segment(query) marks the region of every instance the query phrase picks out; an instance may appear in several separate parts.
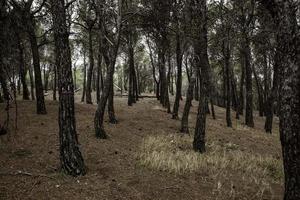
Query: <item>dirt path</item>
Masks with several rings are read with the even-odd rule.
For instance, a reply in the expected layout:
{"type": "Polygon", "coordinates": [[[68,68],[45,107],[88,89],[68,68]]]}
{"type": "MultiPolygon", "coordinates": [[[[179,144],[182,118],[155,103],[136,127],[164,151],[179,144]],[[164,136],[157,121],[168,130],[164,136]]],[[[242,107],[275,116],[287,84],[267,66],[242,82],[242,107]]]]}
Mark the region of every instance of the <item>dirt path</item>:
{"type": "MultiPolygon", "coordinates": [[[[137,164],[137,155],[144,137],[154,134],[174,134],[178,132],[180,123],[171,119],[170,115],[163,110],[155,99],[146,99],[142,100],[132,107],[127,107],[125,98],[116,98],[116,113],[120,123],[116,125],[104,124],[109,136],[109,140],[98,140],[94,137],[93,120],[95,105],[76,104],[77,129],[81,146],[88,172],[86,176],[77,178],[69,178],[58,171],[59,158],[58,153],[57,102],[47,102],[48,116],[35,116],[35,105],[31,102],[19,102],[19,133],[10,135],[10,141],[5,137],[0,138],[0,199],[144,199],[164,199],[222,199],[219,193],[214,190],[218,187],[218,181],[201,172],[191,174],[177,175],[159,171],[153,171],[142,167],[137,164]]],[[[223,120],[215,121],[209,120],[210,139],[233,140],[238,143],[244,144],[245,148],[254,149],[262,154],[270,152],[275,155],[280,154],[279,143],[275,142],[276,136],[269,138],[260,138],[260,144],[255,140],[255,136],[231,137],[235,134],[229,129],[224,129],[223,120]]],[[[191,125],[193,126],[197,107],[193,107],[191,125]]],[[[217,108],[217,115],[222,116],[223,110],[217,108]]],[[[253,187],[244,192],[252,192],[257,188],[253,187]]],[[[275,193],[281,193],[281,186],[273,186],[280,191],[275,193]]],[[[258,123],[258,132],[262,127],[258,123]]],[[[280,198],[275,195],[274,199],[280,198]]]]}

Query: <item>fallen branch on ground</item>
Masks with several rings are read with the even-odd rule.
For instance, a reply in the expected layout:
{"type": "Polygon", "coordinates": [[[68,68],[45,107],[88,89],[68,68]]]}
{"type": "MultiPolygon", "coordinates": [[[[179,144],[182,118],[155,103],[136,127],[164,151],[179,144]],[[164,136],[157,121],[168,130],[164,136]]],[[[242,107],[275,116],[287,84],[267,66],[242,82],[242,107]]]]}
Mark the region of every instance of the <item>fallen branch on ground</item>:
{"type": "Polygon", "coordinates": [[[5,176],[19,176],[17,175],[26,176],[39,177],[43,177],[51,179],[55,179],[56,178],[43,174],[35,174],[24,171],[17,170],[19,171],[15,172],[0,172],[0,175],[5,176]]]}

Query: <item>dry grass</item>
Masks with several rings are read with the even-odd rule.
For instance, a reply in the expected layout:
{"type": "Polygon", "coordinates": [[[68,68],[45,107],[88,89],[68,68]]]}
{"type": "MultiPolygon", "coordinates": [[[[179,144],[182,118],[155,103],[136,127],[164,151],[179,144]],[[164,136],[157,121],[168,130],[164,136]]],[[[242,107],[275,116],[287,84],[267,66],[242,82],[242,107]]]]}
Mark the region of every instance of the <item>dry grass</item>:
{"type": "MultiPolygon", "coordinates": [[[[108,199],[179,200],[183,199],[190,200],[196,199],[215,200],[278,200],[283,198],[283,187],[281,163],[281,153],[278,130],[278,120],[274,117],[274,135],[264,134],[264,118],[255,118],[255,128],[248,128],[243,125],[243,119],[233,122],[234,128],[226,128],[225,113],[224,109],[216,107],[217,120],[212,120],[211,116],[207,116],[207,136],[208,142],[207,153],[202,155],[192,152],[192,137],[188,136],[179,137],[180,122],[171,118],[155,99],[145,99],[140,101],[132,107],[127,107],[127,98],[115,98],[116,113],[120,123],[116,125],[107,124],[108,117],[105,118],[105,128],[110,136],[108,140],[100,141],[95,139],[93,129],[93,119],[96,105],[76,104],[77,128],[82,151],[88,171],[87,176],[74,178],[66,176],[59,172],[59,148],[57,117],[58,109],[58,102],[46,101],[48,114],[44,116],[35,115],[35,103],[30,101],[19,101],[19,131],[0,138],[0,199],[108,199]],[[34,176],[21,175],[18,171],[30,173],[34,176]]],[[[189,126],[192,133],[197,113],[197,107],[195,103],[191,111],[189,126]]],[[[0,110],[4,110],[4,104],[0,105],[0,110]]],[[[182,100],[181,110],[184,106],[182,100]]]]}
{"type": "Polygon", "coordinates": [[[240,150],[239,145],[231,143],[222,144],[214,141],[209,141],[207,145],[207,152],[202,155],[193,151],[191,146],[192,142],[192,137],[188,136],[183,136],[173,135],[167,136],[160,135],[156,136],[150,136],[144,139],[141,148],[141,152],[138,156],[140,165],[151,169],[165,171],[177,174],[181,174],[195,172],[205,172],[212,176],[219,174],[224,174],[230,171],[241,176],[251,178],[252,182],[254,180],[263,179],[264,182],[280,182],[283,177],[283,172],[281,160],[270,156],[262,156],[258,154],[255,154],[240,150]]]}

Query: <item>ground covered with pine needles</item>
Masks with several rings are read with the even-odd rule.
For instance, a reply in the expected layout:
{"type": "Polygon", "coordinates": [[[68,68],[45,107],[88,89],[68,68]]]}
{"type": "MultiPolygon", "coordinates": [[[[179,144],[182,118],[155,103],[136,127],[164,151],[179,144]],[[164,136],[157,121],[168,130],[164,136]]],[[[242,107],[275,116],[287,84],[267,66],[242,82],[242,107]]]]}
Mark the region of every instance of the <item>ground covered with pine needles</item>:
{"type": "MultiPolygon", "coordinates": [[[[35,103],[30,101],[18,101],[18,131],[10,131],[9,135],[0,137],[0,199],[125,199],[139,199],[144,200],[163,199],[201,199],[205,200],[216,199],[282,199],[283,189],[283,171],[278,129],[278,119],[275,119],[273,135],[268,135],[263,131],[264,119],[255,115],[255,129],[245,127],[242,120],[237,121],[233,118],[233,128],[226,128],[225,109],[216,107],[217,120],[214,120],[208,115],[207,130],[207,153],[203,155],[193,152],[192,147],[193,134],[197,109],[197,102],[193,102],[190,120],[190,129],[191,135],[183,135],[179,132],[180,126],[180,121],[171,119],[171,115],[164,110],[155,99],[144,98],[132,107],[127,107],[127,98],[115,98],[115,105],[116,114],[120,124],[112,125],[105,122],[105,127],[109,136],[109,140],[97,140],[94,135],[93,120],[96,105],[76,104],[77,130],[82,151],[88,171],[86,176],[75,178],[64,175],[59,168],[59,149],[57,116],[58,110],[58,102],[47,101],[48,115],[38,117],[35,113],[35,103]]],[[[0,103],[1,117],[3,122],[4,105],[0,103]]],[[[12,105],[12,113],[16,107],[12,105]]],[[[180,103],[183,108],[184,102],[180,103]]]]}

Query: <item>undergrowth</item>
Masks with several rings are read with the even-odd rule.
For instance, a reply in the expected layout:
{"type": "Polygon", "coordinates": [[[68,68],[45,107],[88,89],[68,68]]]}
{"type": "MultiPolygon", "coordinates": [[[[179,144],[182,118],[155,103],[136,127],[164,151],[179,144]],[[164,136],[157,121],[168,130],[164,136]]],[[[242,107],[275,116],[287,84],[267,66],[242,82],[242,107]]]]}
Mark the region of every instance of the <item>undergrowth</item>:
{"type": "Polygon", "coordinates": [[[230,170],[236,173],[254,178],[261,178],[273,182],[280,182],[283,177],[282,161],[272,156],[264,156],[240,150],[239,145],[231,143],[222,144],[218,142],[212,141],[207,141],[207,151],[205,154],[201,154],[194,152],[191,145],[192,143],[192,137],[186,136],[170,135],[172,136],[150,136],[145,139],[142,144],[140,153],[138,155],[139,164],[145,167],[156,170],[166,171],[172,173],[179,174],[197,172],[206,172],[209,174],[218,174],[230,170]]]}

